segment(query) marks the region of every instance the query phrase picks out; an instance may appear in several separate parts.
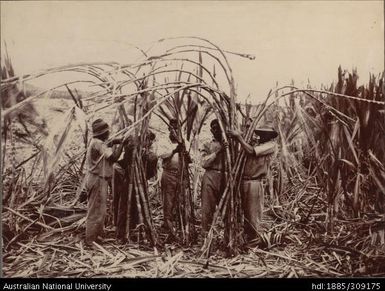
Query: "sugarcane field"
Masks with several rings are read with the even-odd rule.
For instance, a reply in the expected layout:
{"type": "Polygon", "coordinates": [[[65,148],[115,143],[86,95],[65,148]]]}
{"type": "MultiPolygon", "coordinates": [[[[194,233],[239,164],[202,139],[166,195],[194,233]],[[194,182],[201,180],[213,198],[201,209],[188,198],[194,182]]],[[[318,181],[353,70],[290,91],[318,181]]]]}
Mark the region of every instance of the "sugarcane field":
{"type": "Polygon", "coordinates": [[[303,2],[297,1],[196,2],[166,1],[153,2],[117,1],[23,2],[1,1],[1,85],[2,277],[9,278],[316,278],[385,277],[385,108],[384,85],[384,18],[382,1],[303,2]]]}

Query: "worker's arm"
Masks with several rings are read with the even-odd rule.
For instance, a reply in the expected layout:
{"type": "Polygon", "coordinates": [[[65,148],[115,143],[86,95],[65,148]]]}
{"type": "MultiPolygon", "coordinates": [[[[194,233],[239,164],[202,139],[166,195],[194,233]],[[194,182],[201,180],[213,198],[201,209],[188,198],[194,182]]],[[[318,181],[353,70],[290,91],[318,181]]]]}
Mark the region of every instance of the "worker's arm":
{"type": "MultiPolygon", "coordinates": [[[[112,163],[117,161],[122,153],[123,147],[131,138],[130,136],[127,136],[122,139],[114,139],[115,143],[114,141],[115,144],[119,142],[120,142],[116,148],[114,149],[113,149],[105,144],[103,144],[103,151],[105,156],[108,161],[112,163]]],[[[136,139],[134,139],[134,144],[136,141],[136,139]]],[[[110,145],[114,143],[109,143],[110,145]]]]}
{"type": "Polygon", "coordinates": [[[160,158],[163,160],[172,158],[173,155],[177,153],[176,147],[174,150],[170,151],[167,152],[159,155],[159,159],[160,158]]]}
{"type": "Polygon", "coordinates": [[[275,152],[276,148],[276,144],[274,141],[270,141],[256,146],[254,146],[254,152],[256,155],[257,156],[262,156],[272,154],[275,152]]]}
{"type": "Polygon", "coordinates": [[[233,130],[229,129],[227,132],[228,136],[237,140],[241,145],[241,146],[247,154],[252,155],[254,154],[254,147],[247,143],[242,136],[242,133],[238,130],[233,130]]]}
{"type": "Polygon", "coordinates": [[[122,152],[123,146],[123,144],[121,143],[115,148],[117,149],[113,150],[111,155],[107,157],[107,160],[113,163],[114,162],[116,162],[119,158],[122,152]]]}

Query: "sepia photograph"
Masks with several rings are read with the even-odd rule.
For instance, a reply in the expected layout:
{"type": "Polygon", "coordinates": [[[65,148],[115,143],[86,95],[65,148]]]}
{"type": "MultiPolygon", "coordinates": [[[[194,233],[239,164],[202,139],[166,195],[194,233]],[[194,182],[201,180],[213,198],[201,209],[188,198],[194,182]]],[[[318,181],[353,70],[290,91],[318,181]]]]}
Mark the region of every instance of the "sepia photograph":
{"type": "MultiPolygon", "coordinates": [[[[384,55],[384,1],[1,1],[1,226],[2,278],[381,278],[385,276],[385,138],[384,55]]],[[[43,288],[53,290],[110,290],[109,284],[70,284],[43,288]]],[[[21,286],[6,285],[5,289],[43,289],[28,283],[21,286]]]]}

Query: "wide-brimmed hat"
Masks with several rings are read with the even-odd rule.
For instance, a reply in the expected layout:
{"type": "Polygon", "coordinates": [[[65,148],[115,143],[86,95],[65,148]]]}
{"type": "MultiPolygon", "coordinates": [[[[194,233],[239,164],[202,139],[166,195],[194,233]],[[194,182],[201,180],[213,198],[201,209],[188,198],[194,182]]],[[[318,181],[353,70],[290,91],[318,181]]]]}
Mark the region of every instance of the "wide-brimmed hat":
{"type": "Polygon", "coordinates": [[[264,136],[270,138],[268,139],[273,139],[277,137],[278,135],[278,133],[274,128],[272,124],[273,123],[265,123],[264,125],[255,129],[255,133],[260,136],[264,136]]]}
{"type": "Polygon", "coordinates": [[[93,121],[92,125],[92,129],[93,137],[97,137],[104,134],[109,131],[109,127],[107,123],[101,119],[100,118],[93,121]]]}

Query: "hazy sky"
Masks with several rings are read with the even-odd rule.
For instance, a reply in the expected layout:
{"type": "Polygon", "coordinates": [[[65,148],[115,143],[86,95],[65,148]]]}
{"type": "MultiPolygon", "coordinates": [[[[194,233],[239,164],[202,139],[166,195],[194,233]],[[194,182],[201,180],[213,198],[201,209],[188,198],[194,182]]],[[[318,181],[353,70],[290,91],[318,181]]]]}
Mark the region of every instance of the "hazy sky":
{"type": "Polygon", "coordinates": [[[298,86],[305,86],[309,78],[313,85],[318,86],[322,83],[328,84],[335,79],[338,65],[349,70],[357,66],[362,81],[367,81],[369,72],[377,74],[384,70],[384,34],[383,1],[252,1],[222,2],[197,1],[115,2],[75,2],[37,2],[28,1],[24,2],[1,2],[1,38],[7,42],[9,52],[18,74],[31,72],[44,68],[78,62],[107,61],[127,62],[133,59],[128,54],[130,42],[146,49],[154,41],[164,37],[193,35],[207,38],[224,49],[257,55],[254,61],[233,57],[230,60],[238,86],[238,94],[243,97],[250,93],[257,100],[265,97],[270,88],[275,86],[277,80],[281,85],[290,83],[293,78],[298,86]]]}

